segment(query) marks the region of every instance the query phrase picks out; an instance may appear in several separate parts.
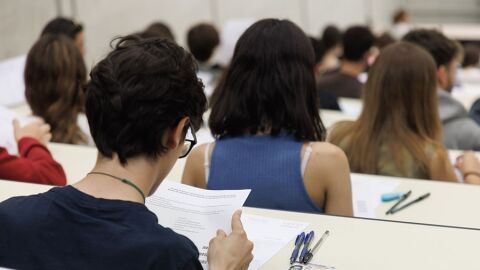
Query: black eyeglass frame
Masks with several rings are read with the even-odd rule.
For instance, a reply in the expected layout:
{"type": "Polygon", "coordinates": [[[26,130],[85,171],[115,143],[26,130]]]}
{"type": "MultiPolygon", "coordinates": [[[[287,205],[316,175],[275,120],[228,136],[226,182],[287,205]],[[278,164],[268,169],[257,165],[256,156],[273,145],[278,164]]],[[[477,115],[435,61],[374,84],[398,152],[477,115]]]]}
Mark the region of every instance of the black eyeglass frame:
{"type": "MultiPolygon", "coordinates": [[[[197,143],[197,139],[196,135],[195,130],[191,122],[189,122],[189,128],[191,131],[193,138],[193,140],[185,138],[185,142],[186,141],[190,142],[190,144],[189,148],[186,153],[178,157],[179,159],[184,158],[190,153],[193,148],[197,143]]],[[[188,129],[187,132],[188,134],[188,129]]]]}

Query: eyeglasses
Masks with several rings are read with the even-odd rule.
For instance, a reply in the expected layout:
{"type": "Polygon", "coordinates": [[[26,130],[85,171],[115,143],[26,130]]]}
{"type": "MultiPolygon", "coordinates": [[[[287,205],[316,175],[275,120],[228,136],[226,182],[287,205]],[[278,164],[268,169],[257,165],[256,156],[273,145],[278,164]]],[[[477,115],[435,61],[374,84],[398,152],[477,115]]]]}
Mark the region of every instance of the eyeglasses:
{"type": "Polygon", "coordinates": [[[197,140],[194,128],[190,121],[189,126],[185,139],[183,148],[181,153],[180,154],[179,158],[183,158],[187,156],[195,145],[197,144],[197,140]]]}

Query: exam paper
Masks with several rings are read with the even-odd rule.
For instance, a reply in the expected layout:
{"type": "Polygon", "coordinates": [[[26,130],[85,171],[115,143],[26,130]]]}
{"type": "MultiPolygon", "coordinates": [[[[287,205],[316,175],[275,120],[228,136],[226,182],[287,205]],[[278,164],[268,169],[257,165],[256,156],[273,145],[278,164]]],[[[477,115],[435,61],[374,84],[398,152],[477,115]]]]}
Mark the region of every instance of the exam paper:
{"type": "Polygon", "coordinates": [[[216,231],[220,229],[224,230],[228,235],[231,231],[231,219],[234,212],[242,207],[251,190],[205,190],[174,182],[165,180],[160,186],[156,192],[146,200],[146,206],[157,215],[159,223],[163,226],[171,228],[172,230],[189,238],[197,247],[200,253],[199,259],[204,269],[208,269],[207,262],[207,254],[209,241],[216,236],[216,231]]]}
{"type": "Polygon", "coordinates": [[[352,194],[354,213],[355,217],[376,218],[376,209],[380,206],[381,202],[381,198],[382,194],[393,192],[399,184],[395,181],[384,181],[380,179],[367,179],[371,176],[366,175],[352,174],[351,177],[352,190],[352,194]]]}
{"type": "Polygon", "coordinates": [[[260,216],[256,215],[242,214],[242,222],[245,230],[250,241],[254,242],[254,248],[253,252],[254,258],[248,269],[253,270],[259,269],[260,267],[275,255],[278,251],[284,247],[307,227],[309,223],[260,216]]]}

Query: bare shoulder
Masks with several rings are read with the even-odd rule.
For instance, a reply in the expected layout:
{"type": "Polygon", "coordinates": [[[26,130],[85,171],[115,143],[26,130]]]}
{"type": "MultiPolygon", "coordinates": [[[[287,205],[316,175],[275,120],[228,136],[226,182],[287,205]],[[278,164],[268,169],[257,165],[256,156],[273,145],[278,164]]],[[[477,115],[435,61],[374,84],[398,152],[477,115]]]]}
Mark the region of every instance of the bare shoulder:
{"type": "Polygon", "coordinates": [[[344,152],[338,147],[337,146],[327,142],[314,142],[312,145],[312,157],[316,158],[329,160],[336,161],[342,161],[346,160],[346,157],[344,152]]]}

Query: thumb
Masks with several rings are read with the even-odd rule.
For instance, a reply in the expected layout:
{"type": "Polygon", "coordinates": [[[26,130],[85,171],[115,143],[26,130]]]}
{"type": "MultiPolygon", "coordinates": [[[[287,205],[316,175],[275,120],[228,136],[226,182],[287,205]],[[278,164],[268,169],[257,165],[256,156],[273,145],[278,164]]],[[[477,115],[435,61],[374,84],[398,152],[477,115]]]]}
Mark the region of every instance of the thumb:
{"type": "Polygon", "coordinates": [[[232,228],[232,232],[243,232],[244,230],[241,220],[241,216],[242,212],[241,210],[238,210],[233,214],[231,224],[232,228]]]}

